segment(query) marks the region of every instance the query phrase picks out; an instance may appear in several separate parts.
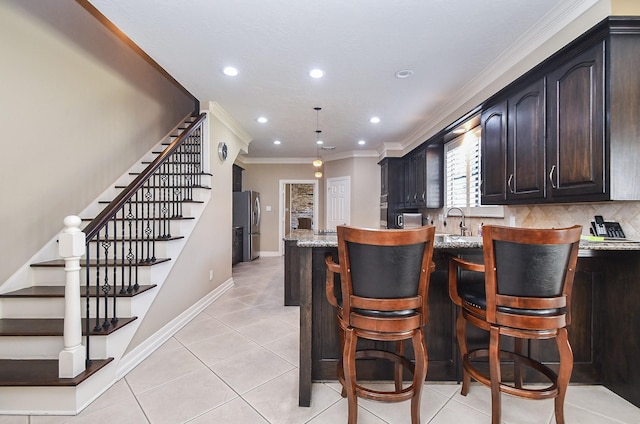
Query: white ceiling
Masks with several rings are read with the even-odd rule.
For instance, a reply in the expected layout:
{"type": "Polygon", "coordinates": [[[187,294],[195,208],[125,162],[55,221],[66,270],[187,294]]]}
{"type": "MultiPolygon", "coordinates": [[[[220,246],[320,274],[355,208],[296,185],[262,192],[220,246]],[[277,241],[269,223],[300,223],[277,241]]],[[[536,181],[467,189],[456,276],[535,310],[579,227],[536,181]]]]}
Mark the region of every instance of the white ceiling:
{"type": "Polygon", "coordinates": [[[591,0],[183,0],[88,0],[201,102],[215,102],[238,122],[253,140],[249,146],[248,160],[258,161],[264,158],[311,158],[316,155],[316,106],[323,107],[318,116],[322,139],[336,150],[320,152],[325,158],[382,153],[384,143],[398,143],[404,148],[418,141],[430,124],[430,119],[462,104],[468,88],[495,77],[487,72],[488,67],[505,58],[503,53],[526,40],[530,50],[546,40],[534,38],[537,30],[591,0]],[[237,67],[240,75],[233,78],[223,75],[221,69],[228,64],[237,67]],[[313,80],[307,74],[315,66],[325,71],[325,78],[313,80]],[[393,74],[400,69],[411,69],[414,73],[410,78],[396,79],[393,74]],[[260,116],[268,117],[269,123],[260,124],[255,120],[260,116]],[[369,117],[380,116],[381,123],[370,124],[369,117]],[[358,146],[357,140],[366,140],[366,146],[358,146]],[[272,143],[277,139],[283,142],[278,147],[272,143]]]}

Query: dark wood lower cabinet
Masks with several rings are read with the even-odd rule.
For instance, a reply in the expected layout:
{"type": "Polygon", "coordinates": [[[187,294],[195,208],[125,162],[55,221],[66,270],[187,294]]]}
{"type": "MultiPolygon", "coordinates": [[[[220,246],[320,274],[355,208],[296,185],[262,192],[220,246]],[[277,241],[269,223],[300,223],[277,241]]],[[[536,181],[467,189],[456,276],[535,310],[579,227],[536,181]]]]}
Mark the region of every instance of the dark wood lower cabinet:
{"type": "MultiPolygon", "coordinates": [[[[640,357],[640,345],[637,334],[640,324],[640,291],[637,286],[637,277],[640,273],[640,252],[613,252],[581,251],[574,282],[572,305],[572,321],[568,331],[574,356],[574,367],[570,383],[603,384],[635,405],[640,407],[640,366],[634,358],[640,357]]],[[[327,301],[325,295],[325,255],[330,254],[337,260],[337,247],[298,248],[294,242],[289,247],[290,259],[285,258],[285,280],[290,286],[298,283],[301,309],[300,318],[300,406],[310,405],[311,381],[336,381],[336,366],[340,356],[340,344],[337,327],[336,312],[327,301]]],[[[427,376],[428,381],[460,381],[462,374],[455,330],[457,311],[448,296],[447,264],[450,255],[459,255],[471,260],[482,261],[482,252],[476,250],[437,250],[434,256],[436,271],[432,274],[429,295],[429,322],[425,329],[429,362],[427,376]]],[[[551,340],[535,340],[528,343],[527,349],[531,356],[540,360],[552,368],[557,368],[558,354],[555,342],[551,340]]],[[[391,380],[391,366],[383,360],[373,360],[358,365],[358,378],[364,380],[391,380]]],[[[470,348],[488,345],[488,333],[469,327],[470,348]]],[[[359,342],[358,348],[367,348],[367,340],[359,342]]],[[[506,338],[503,343],[507,347],[513,344],[506,338]]],[[[412,351],[409,343],[407,351],[412,351]]]]}
{"type": "Polygon", "coordinates": [[[298,241],[294,240],[286,240],[284,245],[285,251],[284,259],[285,263],[284,288],[284,306],[296,306],[300,305],[300,289],[299,284],[295,284],[298,280],[296,275],[291,272],[299,267],[298,256],[299,250],[296,245],[298,241]]]}

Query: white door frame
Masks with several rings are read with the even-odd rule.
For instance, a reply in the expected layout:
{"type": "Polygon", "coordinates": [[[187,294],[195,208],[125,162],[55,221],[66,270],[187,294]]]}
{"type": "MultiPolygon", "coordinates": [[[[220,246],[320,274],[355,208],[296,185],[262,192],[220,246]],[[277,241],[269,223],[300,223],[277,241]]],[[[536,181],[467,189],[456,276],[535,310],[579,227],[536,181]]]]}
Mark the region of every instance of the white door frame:
{"type": "Polygon", "coordinates": [[[279,233],[278,231],[279,236],[278,251],[280,256],[284,255],[284,242],[285,230],[284,226],[285,218],[285,200],[284,191],[287,184],[313,184],[314,222],[314,228],[319,224],[319,207],[318,203],[319,197],[319,184],[317,179],[309,180],[290,180],[286,179],[284,180],[279,180],[279,233]]]}

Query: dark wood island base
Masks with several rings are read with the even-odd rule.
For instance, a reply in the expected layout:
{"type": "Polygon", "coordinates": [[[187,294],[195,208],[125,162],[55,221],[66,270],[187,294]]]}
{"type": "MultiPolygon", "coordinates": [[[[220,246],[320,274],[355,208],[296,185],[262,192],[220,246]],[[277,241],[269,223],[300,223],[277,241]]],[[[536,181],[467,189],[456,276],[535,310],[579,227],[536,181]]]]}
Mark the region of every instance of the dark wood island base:
{"type": "MultiPolygon", "coordinates": [[[[568,330],[575,361],[570,383],[602,384],[640,408],[640,363],[633,359],[640,356],[640,342],[637,335],[640,328],[640,290],[637,277],[640,273],[640,243],[586,243],[581,246],[573,291],[572,323],[568,330]]],[[[299,299],[289,297],[288,302],[300,305],[300,333],[299,406],[311,406],[311,384],[315,381],[336,381],[336,366],[340,356],[340,348],[335,311],[325,298],[325,255],[330,254],[337,260],[337,241],[332,234],[314,235],[311,231],[288,236],[285,263],[285,285],[296,285],[295,289],[285,287],[285,293],[299,294],[299,299]]],[[[461,367],[455,332],[456,309],[448,297],[447,268],[448,258],[453,255],[480,262],[482,258],[481,243],[475,238],[467,240],[456,239],[436,242],[434,257],[436,271],[432,274],[429,296],[429,322],[425,328],[425,335],[429,360],[428,364],[427,381],[461,381],[461,367]]],[[[359,364],[358,377],[364,380],[391,380],[391,368],[381,360],[359,364]]],[[[557,364],[557,352],[552,341],[538,340],[529,342],[528,348],[532,356],[540,358],[553,369],[557,364]]],[[[486,334],[470,332],[481,345],[486,339],[486,334]]]]}

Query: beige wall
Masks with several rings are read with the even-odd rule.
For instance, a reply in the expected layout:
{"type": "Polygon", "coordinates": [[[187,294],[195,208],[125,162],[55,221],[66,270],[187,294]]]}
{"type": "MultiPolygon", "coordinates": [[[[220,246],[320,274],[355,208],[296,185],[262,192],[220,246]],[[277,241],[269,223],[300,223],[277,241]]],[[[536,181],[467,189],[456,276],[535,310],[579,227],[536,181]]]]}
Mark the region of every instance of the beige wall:
{"type": "MultiPolygon", "coordinates": [[[[252,190],[260,193],[261,207],[261,230],[260,252],[278,253],[280,240],[279,235],[279,219],[283,216],[279,203],[279,180],[314,180],[314,170],[312,164],[261,164],[239,163],[244,168],[243,177],[243,190],[252,190]],[[271,206],[271,212],[266,211],[267,206],[271,206]]],[[[324,222],[324,182],[322,177],[319,181],[319,222],[324,222]]]]}
{"type": "Polygon", "coordinates": [[[379,228],[380,180],[380,167],[377,163],[379,158],[365,157],[357,157],[327,162],[325,164],[325,177],[329,178],[336,177],[350,176],[351,189],[351,211],[350,224],[356,226],[375,228],[379,228]]]}
{"type": "Polygon", "coordinates": [[[0,269],[0,283],[5,281],[62,229],[64,216],[79,213],[194,108],[193,100],[142,59],[74,1],[2,0],[0,6],[0,125],[2,129],[2,153],[0,157],[0,196],[3,206],[0,210],[0,253],[3,265],[0,269]]]}
{"type": "MultiPolygon", "coordinates": [[[[319,179],[319,229],[325,229],[325,186],[326,178],[346,176],[351,176],[351,224],[361,226],[379,228],[380,171],[377,158],[348,158],[324,163],[324,176],[319,179]]],[[[258,164],[242,163],[241,165],[245,170],[243,174],[243,190],[252,190],[260,192],[262,209],[261,234],[261,252],[278,252],[279,240],[279,219],[283,213],[279,204],[279,180],[312,180],[314,169],[311,164],[258,164]],[[271,206],[271,212],[266,212],[266,206],[271,206]]]]}
{"type": "Polygon", "coordinates": [[[611,15],[624,16],[631,16],[640,15],[640,1],[636,0],[611,0],[611,15]]]}

